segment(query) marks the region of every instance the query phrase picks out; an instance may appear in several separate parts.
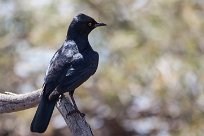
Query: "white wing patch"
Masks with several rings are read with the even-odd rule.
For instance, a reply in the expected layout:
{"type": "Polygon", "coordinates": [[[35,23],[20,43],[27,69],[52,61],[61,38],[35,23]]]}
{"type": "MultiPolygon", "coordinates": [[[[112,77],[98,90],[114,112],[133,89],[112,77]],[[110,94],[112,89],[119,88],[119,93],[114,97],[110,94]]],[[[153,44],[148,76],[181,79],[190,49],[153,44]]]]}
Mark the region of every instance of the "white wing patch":
{"type": "Polygon", "coordinates": [[[71,65],[71,68],[67,71],[66,76],[70,76],[74,71],[75,70],[71,65]]]}
{"type": "Polygon", "coordinates": [[[71,59],[74,54],[74,52],[73,51],[69,49],[69,50],[65,52],[65,57],[66,55],[67,59],[71,59]]]}
{"type": "Polygon", "coordinates": [[[52,60],[54,61],[58,56],[59,54],[57,51],[52,60]]]}
{"type": "Polygon", "coordinates": [[[83,57],[80,53],[76,53],[73,57],[74,60],[82,59],[83,57]]]}
{"type": "Polygon", "coordinates": [[[74,20],[77,22],[79,22],[79,18],[76,16],[75,18],[74,16],[74,20]]]}
{"type": "MultiPolygon", "coordinates": [[[[51,60],[52,61],[54,61],[59,55],[59,53],[57,51],[51,60]]],[[[46,73],[47,76],[49,71],[49,70],[52,63],[51,61],[47,68],[46,73]]]]}
{"type": "Polygon", "coordinates": [[[48,75],[49,70],[50,66],[49,64],[48,67],[46,71],[46,75],[48,75]]]}
{"type": "Polygon", "coordinates": [[[70,41],[66,41],[63,46],[64,46],[62,50],[63,54],[68,58],[65,59],[70,60],[73,56],[74,54],[78,53],[78,49],[75,42],[72,40],[68,40],[70,41]]]}

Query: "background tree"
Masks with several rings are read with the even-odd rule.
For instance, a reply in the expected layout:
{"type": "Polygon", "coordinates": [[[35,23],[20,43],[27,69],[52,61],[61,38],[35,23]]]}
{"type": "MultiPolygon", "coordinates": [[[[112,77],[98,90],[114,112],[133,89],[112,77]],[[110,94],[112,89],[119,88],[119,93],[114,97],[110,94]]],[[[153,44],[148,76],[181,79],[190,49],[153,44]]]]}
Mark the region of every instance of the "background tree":
{"type": "MultiPolygon", "coordinates": [[[[0,0],[0,91],[18,91],[14,93],[22,93],[41,88],[45,71],[49,61],[52,56],[62,43],[66,35],[67,28],[73,16],[81,12],[85,13],[108,24],[107,30],[96,30],[89,37],[94,49],[98,50],[101,56],[99,69],[96,75],[83,85],[76,93],[77,104],[87,115],[87,120],[90,124],[96,136],[140,136],[144,135],[157,136],[168,136],[173,135],[178,136],[195,135],[202,136],[204,128],[203,118],[204,106],[204,37],[204,2],[200,0],[132,0],[103,1],[81,0],[44,0],[38,1],[32,0],[28,1],[24,0],[0,0]]],[[[36,109],[31,109],[20,112],[0,115],[0,135],[5,136],[17,136],[32,135],[29,131],[29,126],[36,109]]],[[[57,134],[66,135],[69,131],[60,114],[56,111],[48,129],[45,135],[49,136],[53,136],[57,134]]]]}

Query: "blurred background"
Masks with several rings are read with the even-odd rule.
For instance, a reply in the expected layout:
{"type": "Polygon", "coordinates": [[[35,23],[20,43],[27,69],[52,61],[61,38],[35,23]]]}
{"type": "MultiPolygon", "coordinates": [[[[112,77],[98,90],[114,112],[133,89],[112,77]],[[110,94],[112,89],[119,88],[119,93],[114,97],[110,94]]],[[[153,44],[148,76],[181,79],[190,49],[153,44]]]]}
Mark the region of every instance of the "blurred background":
{"type": "MultiPolygon", "coordinates": [[[[42,87],[44,75],[50,59],[58,48],[60,47],[65,39],[67,28],[73,17],[79,13],[84,13],[89,15],[97,20],[108,24],[108,26],[94,30],[89,36],[90,42],[94,49],[98,51],[100,55],[100,63],[99,68],[95,75],[79,88],[75,93],[77,104],[82,112],[86,113],[87,120],[91,126],[96,136],[202,136],[204,133],[204,0],[119,0],[115,1],[109,0],[42,0],[38,1],[34,0],[0,0],[0,92],[10,91],[16,93],[27,93],[33,91],[42,87]]],[[[29,129],[31,121],[37,108],[33,108],[23,111],[0,115],[0,136],[32,136],[29,129]]],[[[55,109],[50,125],[44,136],[66,136],[71,134],[59,112],[55,109]]]]}

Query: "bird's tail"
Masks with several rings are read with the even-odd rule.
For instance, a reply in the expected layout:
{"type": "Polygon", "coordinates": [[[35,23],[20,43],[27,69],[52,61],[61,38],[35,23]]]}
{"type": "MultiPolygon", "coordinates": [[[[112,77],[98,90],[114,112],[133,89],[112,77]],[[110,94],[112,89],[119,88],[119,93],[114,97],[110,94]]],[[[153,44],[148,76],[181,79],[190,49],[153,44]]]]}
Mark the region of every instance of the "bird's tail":
{"type": "Polygon", "coordinates": [[[45,92],[44,90],[43,93],[41,100],[39,104],[36,112],[30,127],[31,132],[36,132],[41,133],[45,132],[45,131],[47,128],[50,121],[50,119],[52,115],[55,105],[57,101],[57,99],[51,101],[46,97],[45,92]]]}

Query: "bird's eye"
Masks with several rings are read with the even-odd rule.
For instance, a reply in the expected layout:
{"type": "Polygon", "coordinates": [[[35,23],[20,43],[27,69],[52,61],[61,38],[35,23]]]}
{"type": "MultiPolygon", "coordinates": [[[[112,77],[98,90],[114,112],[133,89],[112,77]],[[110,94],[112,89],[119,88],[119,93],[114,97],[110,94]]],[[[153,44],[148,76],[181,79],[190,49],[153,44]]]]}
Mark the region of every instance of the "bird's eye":
{"type": "Polygon", "coordinates": [[[90,22],[89,21],[88,26],[92,26],[92,23],[90,22]]]}

